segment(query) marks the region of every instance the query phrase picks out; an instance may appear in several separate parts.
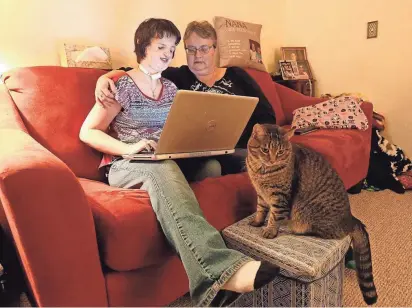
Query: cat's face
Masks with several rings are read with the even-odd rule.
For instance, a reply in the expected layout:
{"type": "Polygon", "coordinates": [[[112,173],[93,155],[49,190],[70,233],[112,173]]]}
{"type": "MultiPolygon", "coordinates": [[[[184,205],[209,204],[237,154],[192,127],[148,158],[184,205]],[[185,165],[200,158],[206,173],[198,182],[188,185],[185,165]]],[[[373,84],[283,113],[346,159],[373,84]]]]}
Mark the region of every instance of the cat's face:
{"type": "Polygon", "coordinates": [[[255,124],[252,134],[248,142],[248,152],[247,163],[253,170],[257,170],[263,167],[269,167],[283,162],[288,160],[292,150],[292,146],[289,139],[293,136],[295,130],[287,131],[276,125],[266,124],[255,124]]]}

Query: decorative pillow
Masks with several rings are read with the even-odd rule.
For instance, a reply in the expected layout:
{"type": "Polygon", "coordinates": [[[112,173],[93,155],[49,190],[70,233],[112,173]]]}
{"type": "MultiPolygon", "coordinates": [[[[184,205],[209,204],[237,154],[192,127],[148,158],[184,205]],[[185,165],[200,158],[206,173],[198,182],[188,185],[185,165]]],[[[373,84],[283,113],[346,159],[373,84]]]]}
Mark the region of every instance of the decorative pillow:
{"type": "Polygon", "coordinates": [[[368,120],[360,106],[362,100],[349,96],[344,96],[336,98],[313,105],[299,108],[293,111],[293,115],[292,128],[302,128],[310,126],[314,126],[322,128],[341,129],[354,129],[367,130],[368,126],[368,120]]]}
{"type": "Polygon", "coordinates": [[[261,47],[260,42],[260,36],[262,25],[245,22],[222,17],[214,17],[214,26],[217,33],[217,45],[219,53],[219,67],[227,67],[236,66],[246,68],[252,68],[263,71],[266,71],[265,65],[263,64],[261,47]]]}
{"type": "Polygon", "coordinates": [[[71,44],[64,43],[61,47],[60,54],[61,66],[68,67],[96,68],[101,69],[112,69],[112,65],[111,58],[110,49],[105,47],[97,46],[91,46],[71,44]]]}

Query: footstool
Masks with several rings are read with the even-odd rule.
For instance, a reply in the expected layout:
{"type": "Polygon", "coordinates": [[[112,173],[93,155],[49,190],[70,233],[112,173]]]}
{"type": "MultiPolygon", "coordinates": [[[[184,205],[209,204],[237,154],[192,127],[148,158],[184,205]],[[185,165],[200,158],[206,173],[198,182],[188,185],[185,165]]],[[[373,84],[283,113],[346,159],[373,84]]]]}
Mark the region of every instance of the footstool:
{"type": "Polygon", "coordinates": [[[251,227],[248,222],[254,218],[254,214],[222,230],[223,237],[230,248],[240,251],[258,260],[265,260],[281,267],[280,275],[272,282],[258,290],[245,294],[237,299],[231,306],[236,307],[254,307],[258,306],[265,307],[331,307],[342,306],[343,290],[344,257],[350,245],[351,240],[349,236],[339,240],[325,240],[317,237],[292,235],[288,231],[286,227],[281,227],[278,237],[271,239],[266,239],[261,236],[261,228],[251,227]]]}

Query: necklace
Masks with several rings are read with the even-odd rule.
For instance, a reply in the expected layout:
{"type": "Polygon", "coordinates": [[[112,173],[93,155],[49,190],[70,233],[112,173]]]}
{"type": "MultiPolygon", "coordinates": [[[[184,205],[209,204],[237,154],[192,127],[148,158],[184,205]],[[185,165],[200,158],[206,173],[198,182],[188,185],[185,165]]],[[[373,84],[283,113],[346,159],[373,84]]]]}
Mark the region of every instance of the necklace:
{"type": "Polygon", "coordinates": [[[143,66],[140,63],[139,66],[139,70],[146,75],[150,77],[151,81],[155,81],[156,82],[154,88],[152,86],[152,82],[150,88],[150,89],[152,92],[152,98],[156,99],[155,95],[155,92],[157,88],[157,80],[161,78],[161,73],[159,72],[154,74],[150,74],[148,70],[143,66]]]}
{"type": "Polygon", "coordinates": [[[155,91],[157,88],[157,83],[156,83],[154,88],[151,88],[152,93],[152,97],[155,98],[155,91]]]}

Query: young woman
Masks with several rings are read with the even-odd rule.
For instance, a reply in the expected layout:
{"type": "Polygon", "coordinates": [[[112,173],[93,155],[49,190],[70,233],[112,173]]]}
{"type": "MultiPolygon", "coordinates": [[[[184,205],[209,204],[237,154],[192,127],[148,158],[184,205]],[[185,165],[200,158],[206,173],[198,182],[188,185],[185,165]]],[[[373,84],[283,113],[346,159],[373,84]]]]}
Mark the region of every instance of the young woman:
{"type": "MultiPolygon", "coordinates": [[[[191,295],[196,304],[202,306],[214,305],[219,306],[226,305],[236,298],[236,294],[251,291],[262,286],[273,279],[280,269],[267,263],[255,261],[237,251],[227,248],[219,232],[205,220],[196,198],[178,164],[172,160],[154,162],[148,161],[131,161],[121,158],[122,154],[136,153],[155,148],[177,89],[172,82],[160,76],[170,63],[174,55],[176,47],[181,38],[179,31],[172,22],[162,19],[150,19],[143,22],[136,31],[134,39],[138,68],[129,71],[117,80],[116,87],[115,101],[109,104],[96,103],[83,124],[80,134],[81,141],[106,154],[103,164],[108,166],[108,181],[110,185],[125,188],[134,188],[141,184],[141,188],[148,191],[153,209],[167,239],[179,254],[189,278],[191,295]]],[[[203,168],[210,169],[210,162],[203,168]]]]}

